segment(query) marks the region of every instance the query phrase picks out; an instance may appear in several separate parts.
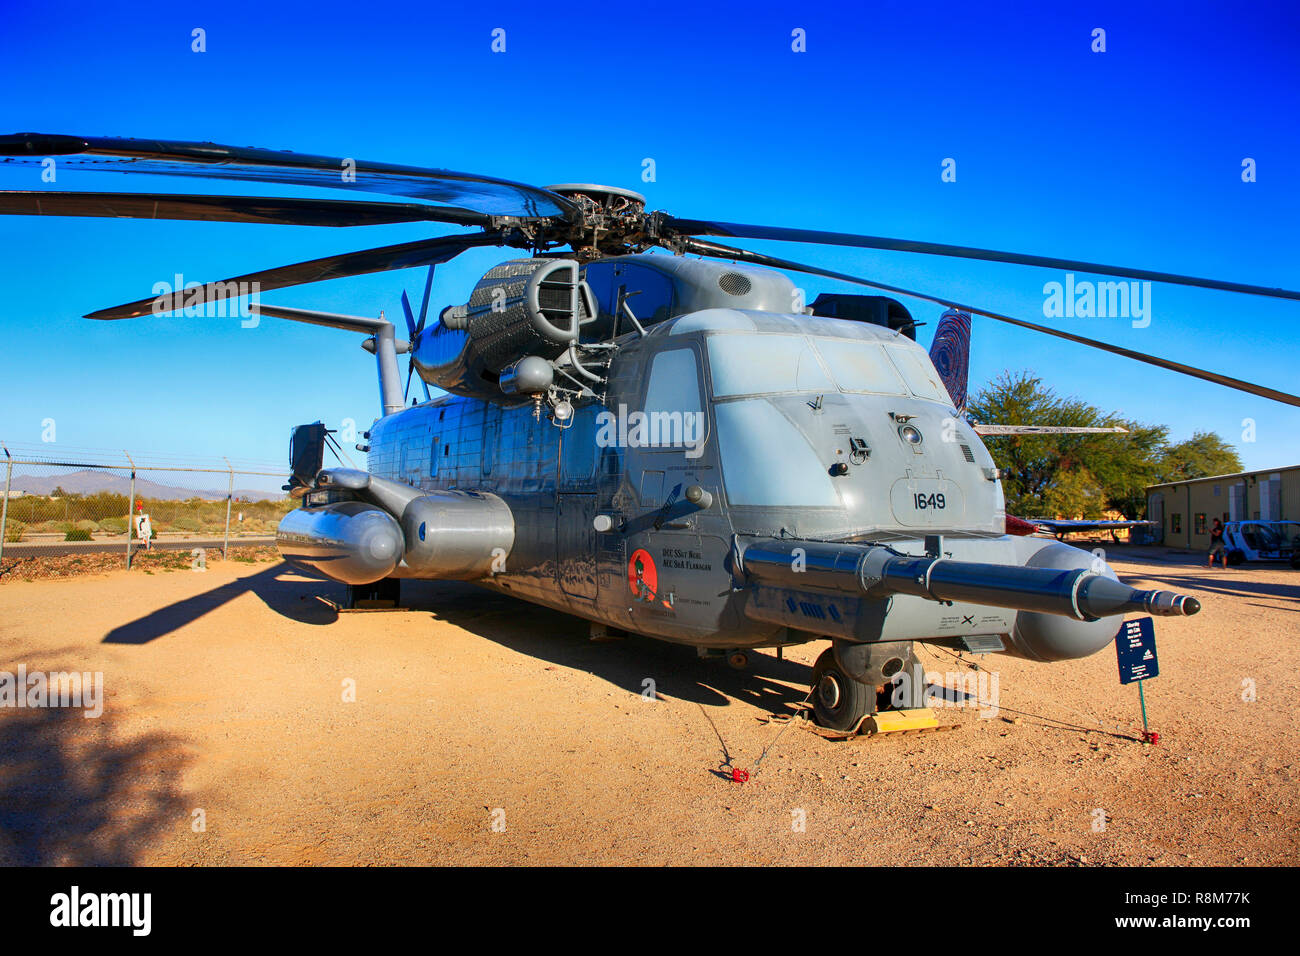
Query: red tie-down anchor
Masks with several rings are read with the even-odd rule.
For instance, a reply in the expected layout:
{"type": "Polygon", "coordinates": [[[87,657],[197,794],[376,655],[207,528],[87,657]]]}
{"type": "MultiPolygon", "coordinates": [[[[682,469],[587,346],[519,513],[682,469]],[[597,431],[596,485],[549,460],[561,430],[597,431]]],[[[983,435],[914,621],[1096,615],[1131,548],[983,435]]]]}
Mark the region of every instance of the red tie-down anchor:
{"type": "Polygon", "coordinates": [[[731,775],[733,782],[740,783],[746,782],[750,779],[750,775],[748,771],[740,768],[732,768],[731,775]]]}
{"type": "Polygon", "coordinates": [[[1145,729],[1142,733],[1142,742],[1153,746],[1158,745],[1160,737],[1159,733],[1145,729]]]}

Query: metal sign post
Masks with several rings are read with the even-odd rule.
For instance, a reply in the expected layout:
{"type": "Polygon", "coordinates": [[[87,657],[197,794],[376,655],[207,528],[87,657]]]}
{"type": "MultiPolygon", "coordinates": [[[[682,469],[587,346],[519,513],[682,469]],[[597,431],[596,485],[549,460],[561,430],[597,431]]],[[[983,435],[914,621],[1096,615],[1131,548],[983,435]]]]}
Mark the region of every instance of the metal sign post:
{"type": "Polygon", "coordinates": [[[0,508],[0,571],[2,566],[7,519],[7,510],[10,493],[12,472],[12,457],[7,447],[0,445],[3,449],[6,457],[6,473],[3,505],[0,508]]]}
{"type": "Polygon", "coordinates": [[[228,560],[229,534],[231,510],[231,506],[233,495],[234,475],[233,468],[230,464],[229,460],[223,456],[229,470],[229,474],[226,504],[225,524],[222,555],[223,562],[228,560]]]}
{"type": "Polygon", "coordinates": [[[1137,682],[1143,722],[1142,742],[1154,745],[1159,743],[1159,734],[1149,730],[1143,686],[1145,680],[1158,676],[1159,671],[1156,650],[1153,620],[1150,616],[1124,622],[1116,636],[1115,643],[1120,680],[1122,684],[1137,682]]]}
{"type": "Polygon", "coordinates": [[[127,526],[126,535],[126,568],[130,570],[132,561],[132,538],[134,525],[135,489],[136,472],[135,465],[128,452],[124,450],[124,454],[131,466],[130,483],[126,521],[127,526]]]}

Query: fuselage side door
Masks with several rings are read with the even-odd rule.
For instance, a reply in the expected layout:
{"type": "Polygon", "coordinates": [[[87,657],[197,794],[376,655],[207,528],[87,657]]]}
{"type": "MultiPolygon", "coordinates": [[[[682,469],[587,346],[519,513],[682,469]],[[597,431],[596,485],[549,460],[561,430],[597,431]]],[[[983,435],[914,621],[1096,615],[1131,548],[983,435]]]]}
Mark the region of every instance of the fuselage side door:
{"type": "Polygon", "coordinates": [[[627,578],[633,624],[665,616],[689,625],[697,615],[707,616],[719,587],[711,572],[720,567],[725,544],[722,538],[701,533],[696,507],[686,499],[686,488],[697,484],[716,497],[720,491],[712,465],[701,457],[710,433],[699,347],[686,341],[660,349],[649,361],[643,397],[620,430],[626,433],[627,478],[635,503],[626,516],[627,578]]]}

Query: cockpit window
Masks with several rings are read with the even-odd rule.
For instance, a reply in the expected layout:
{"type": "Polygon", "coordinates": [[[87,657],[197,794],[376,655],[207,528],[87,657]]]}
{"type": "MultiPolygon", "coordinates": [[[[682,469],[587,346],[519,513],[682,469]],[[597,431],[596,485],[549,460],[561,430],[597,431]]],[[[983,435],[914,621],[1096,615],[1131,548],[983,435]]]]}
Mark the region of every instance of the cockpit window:
{"type": "Polygon", "coordinates": [[[703,407],[700,395],[699,377],[695,349],[687,347],[668,350],[657,354],[652,362],[644,406],[646,413],[669,412],[699,414],[703,407]]]}
{"type": "Polygon", "coordinates": [[[744,395],[814,391],[823,392],[835,390],[835,385],[819,361],[816,351],[804,336],[766,334],[762,335],[717,335],[707,338],[714,398],[744,395]]]}
{"type": "Polygon", "coordinates": [[[823,341],[818,344],[818,349],[839,387],[845,391],[906,395],[907,390],[894,364],[889,361],[883,345],[873,342],[847,341],[823,341]]]}
{"type": "Polygon", "coordinates": [[[851,339],[809,339],[803,336],[766,333],[759,335],[710,335],[707,340],[714,398],[725,398],[776,393],[845,391],[895,395],[909,395],[951,406],[950,396],[926,354],[918,348],[851,339]]]}
{"type": "Polygon", "coordinates": [[[948,405],[952,405],[952,399],[927,355],[918,348],[910,348],[899,346],[886,346],[886,350],[914,395],[948,405]]]}

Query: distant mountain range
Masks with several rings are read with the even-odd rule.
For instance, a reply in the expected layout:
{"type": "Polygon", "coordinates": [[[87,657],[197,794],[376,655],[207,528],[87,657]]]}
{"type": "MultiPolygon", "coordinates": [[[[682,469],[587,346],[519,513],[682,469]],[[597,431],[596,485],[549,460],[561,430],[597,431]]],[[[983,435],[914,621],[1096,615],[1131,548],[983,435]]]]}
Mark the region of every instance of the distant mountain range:
{"type": "MultiPolygon", "coordinates": [[[[57,475],[43,475],[39,476],[15,474],[11,482],[11,489],[31,494],[48,495],[59,486],[66,492],[78,494],[91,494],[107,492],[129,496],[131,489],[130,477],[113,472],[86,469],[57,475]]],[[[207,500],[225,500],[227,494],[224,488],[220,490],[185,488],[161,484],[138,476],[135,482],[135,496],[166,500],[183,500],[196,497],[207,500]]],[[[285,496],[282,492],[236,488],[233,492],[234,498],[252,501],[277,500],[285,496]]]]}

